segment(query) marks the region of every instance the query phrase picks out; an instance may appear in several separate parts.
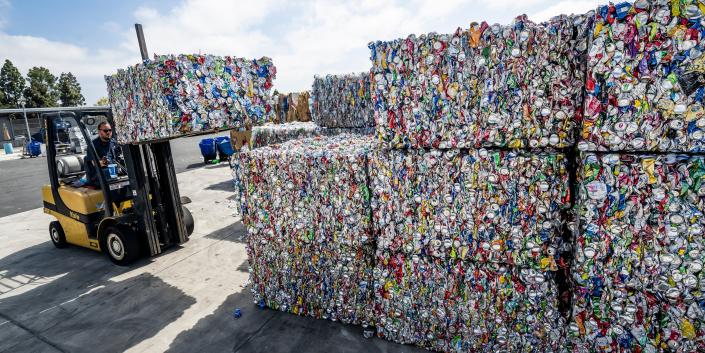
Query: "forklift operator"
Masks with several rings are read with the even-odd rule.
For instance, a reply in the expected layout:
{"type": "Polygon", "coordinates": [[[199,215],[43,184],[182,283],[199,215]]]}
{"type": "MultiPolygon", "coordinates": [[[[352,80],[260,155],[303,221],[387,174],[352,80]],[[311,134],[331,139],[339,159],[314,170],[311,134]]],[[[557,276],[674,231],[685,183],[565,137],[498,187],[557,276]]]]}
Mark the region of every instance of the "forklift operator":
{"type": "Polygon", "coordinates": [[[98,166],[96,166],[89,153],[85,159],[86,172],[87,176],[87,181],[86,185],[100,188],[100,183],[98,179],[97,171],[96,167],[100,167],[101,172],[108,175],[107,169],[108,165],[117,163],[117,159],[121,157],[121,148],[112,137],[112,127],[107,121],[103,121],[98,126],[98,137],[93,140],[92,142],[98,157],[98,166]]]}

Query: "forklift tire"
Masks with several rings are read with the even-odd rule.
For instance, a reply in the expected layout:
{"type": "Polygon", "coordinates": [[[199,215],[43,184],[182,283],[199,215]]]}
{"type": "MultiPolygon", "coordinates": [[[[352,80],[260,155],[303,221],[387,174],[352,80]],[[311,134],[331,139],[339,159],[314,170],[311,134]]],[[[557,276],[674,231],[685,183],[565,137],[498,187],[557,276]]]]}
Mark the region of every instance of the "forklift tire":
{"type": "Polygon", "coordinates": [[[193,217],[189,210],[186,207],[182,206],[183,215],[183,219],[185,227],[189,236],[193,233],[195,225],[193,217]]]}
{"type": "Polygon", "coordinates": [[[65,234],[61,225],[59,221],[52,221],[49,226],[49,231],[52,242],[56,248],[65,248],[68,244],[65,237],[65,234]]]}
{"type": "Polygon", "coordinates": [[[101,247],[110,258],[113,263],[120,266],[125,266],[130,264],[140,257],[140,243],[135,235],[129,228],[117,226],[109,226],[101,236],[101,247]]]}

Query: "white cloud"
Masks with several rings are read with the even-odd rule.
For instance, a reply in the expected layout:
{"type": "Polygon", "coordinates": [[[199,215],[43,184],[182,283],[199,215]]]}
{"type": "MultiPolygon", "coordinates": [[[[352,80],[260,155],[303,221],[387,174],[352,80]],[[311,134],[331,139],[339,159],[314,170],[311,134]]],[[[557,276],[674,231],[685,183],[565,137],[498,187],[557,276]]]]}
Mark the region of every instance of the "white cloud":
{"type": "MultiPolygon", "coordinates": [[[[597,1],[505,0],[389,0],[385,1],[367,0],[356,1],[334,0],[289,1],[285,0],[228,1],[216,0],[185,0],[169,10],[159,11],[149,7],[136,8],[131,19],[118,19],[104,24],[103,29],[112,33],[119,33],[120,40],[103,48],[86,48],[63,42],[50,41],[43,38],[9,35],[0,31],[0,53],[6,53],[25,72],[31,66],[46,66],[54,72],[71,71],[79,78],[89,103],[106,94],[102,76],[140,61],[139,53],[132,23],[136,21],[143,24],[149,54],[186,53],[206,53],[247,57],[271,56],[278,70],[275,87],[282,91],[296,91],[310,88],[314,74],[358,72],[370,69],[368,42],[377,39],[386,40],[403,37],[411,33],[449,32],[460,26],[466,28],[471,21],[481,21],[507,23],[517,15],[528,13],[533,20],[544,20],[559,13],[584,12],[597,6],[597,1]]],[[[8,0],[0,0],[0,6],[8,0]]]]}
{"type": "MultiPolygon", "coordinates": [[[[505,11],[514,10],[533,7],[538,5],[543,6],[548,1],[544,0],[491,0],[487,2],[488,8],[498,10],[505,11]]],[[[518,13],[515,15],[519,15],[522,13],[518,13]]]]}
{"type": "Polygon", "coordinates": [[[561,1],[531,14],[530,18],[535,21],[544,21],[549,19],[554,16],[561,14],[579,14],[586,13],[591,10],[595,10],[599,5],[601,3],[594,0],[574,0],[570,1],[561,1]]]}
{"type": "MultiPolygon", "coordinates": [[[[130,52],[104,49],[91,51],[87,49],[73,44],[48,40],[40,37],[10,35],[0,32],[0,53],[3,53],[3,57],[11,60],[24,75],[33,66],[45,66],[58,77],[61,72],[71,72],[75,74],[81,84],[88,103],[93,104],[98,97],[107,95],[102,75],[112,72],[118,67],[124,67],[135,62],[129,58],[130,52]]],[[[138,58],[140,54],[133,54],[138,58]]],[[[139,52],[135,48],[135,53],[139,52]]]]}

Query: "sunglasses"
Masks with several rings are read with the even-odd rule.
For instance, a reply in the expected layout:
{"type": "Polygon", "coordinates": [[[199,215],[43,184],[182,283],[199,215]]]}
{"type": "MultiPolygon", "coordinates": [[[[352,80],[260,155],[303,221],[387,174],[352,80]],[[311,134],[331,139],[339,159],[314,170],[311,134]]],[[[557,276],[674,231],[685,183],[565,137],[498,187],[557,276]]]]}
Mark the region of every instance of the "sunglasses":
{"type": "Polygon", "coordinates": [[[104,133],[112,132],[112,129],[102,129],[101,131],[106,132],[104,133]]]}

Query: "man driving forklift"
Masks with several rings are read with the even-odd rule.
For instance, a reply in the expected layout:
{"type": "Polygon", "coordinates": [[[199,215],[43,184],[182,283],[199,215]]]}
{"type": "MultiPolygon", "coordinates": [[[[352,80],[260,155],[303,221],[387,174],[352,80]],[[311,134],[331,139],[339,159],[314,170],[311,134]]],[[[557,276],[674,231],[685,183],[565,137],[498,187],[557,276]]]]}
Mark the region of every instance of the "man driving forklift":
{"type": "Polygon", "coordinates": [[[97,165],[92,160],[91,154],[87,154],[85,158],[86,177],[87,181],[86,186],[96,188],[100,188],[100,183],[98,179],[98,169],[109,178],[108,167],[111,164],[115,164],[118,160],[122,158],[122,152],[120,147],[112,137],[112,128],[109,122],[103,120],[98,126],[98,136],[92,142],[98,158],[97,165]]]}
{"type": "Polygon", "coordinates": [[[55,109],[41,114],[45,131],[49,184],[42,187],[44,211],[57,219],[49,224],[50,237],[56,247],[61,248],[71,244],[106,253],[115,264],[126,265],[134,261],[143,254],[153,256],[172,246],[185,243],[194,228],[193,218],[184,204],[190,202],[188,198],[180,196],[170,149],[168,142],[153,142],[141,145],[127,144],[119,146],[112,138],[112,115],[108,107],[72,107],[55,109]],[[72,149],[60,149],[57,121],[66,122],[82,136],[81,141],[89,141],[86,157],[72,149]],[[98,138],[91,141],[87,126],[91,126],[98,121],[108,121],[98,124],[98,138]],[[87,188],[80,181],[85,172],[92,185],[99,187],[87,188]],[[121,175],[115,170],[105,174],[104,168],[117,167],[110,164],[115,164],[120,167],[121,175]]]}

